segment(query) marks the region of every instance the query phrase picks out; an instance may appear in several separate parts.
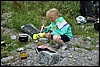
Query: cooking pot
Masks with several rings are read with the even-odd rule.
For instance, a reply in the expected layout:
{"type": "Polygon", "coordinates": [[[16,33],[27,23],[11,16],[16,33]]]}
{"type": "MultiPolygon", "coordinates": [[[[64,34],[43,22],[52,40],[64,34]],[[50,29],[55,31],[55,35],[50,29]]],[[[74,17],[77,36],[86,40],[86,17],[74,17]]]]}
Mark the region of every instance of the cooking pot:
{"type": "Polygon", "coordinates": [[[19,37],[19,41],[22,42],[27,42],[28,40],[28,35],[26,34],[20,34],[19,37]]]}

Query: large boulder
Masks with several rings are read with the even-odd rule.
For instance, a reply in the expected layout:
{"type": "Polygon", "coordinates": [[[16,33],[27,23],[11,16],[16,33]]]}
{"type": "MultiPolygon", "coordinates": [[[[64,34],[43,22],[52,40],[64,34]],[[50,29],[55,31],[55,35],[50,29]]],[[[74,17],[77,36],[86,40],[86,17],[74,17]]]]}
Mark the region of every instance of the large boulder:
{"type": "Polygon", "coordinates": [[[48,65],[52,65],[58,63],[58,62],[60,59],[60,55],[57,53],[56,52],[54,53],[47,51],[40,51],[38,54],[37,59],[38,63],[48,65]]]}

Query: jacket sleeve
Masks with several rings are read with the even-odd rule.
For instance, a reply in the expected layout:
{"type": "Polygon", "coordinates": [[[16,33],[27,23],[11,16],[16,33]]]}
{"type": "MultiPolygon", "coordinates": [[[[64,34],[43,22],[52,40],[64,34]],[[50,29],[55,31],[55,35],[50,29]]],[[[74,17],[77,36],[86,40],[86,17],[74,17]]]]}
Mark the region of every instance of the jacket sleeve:
{"type": "Polygon", "coordinates": [[[42,31],[46,33],[49,32],[51,27],[49,26],[51,25],[47,26],[46,25],[46,29],[42,31]]]}

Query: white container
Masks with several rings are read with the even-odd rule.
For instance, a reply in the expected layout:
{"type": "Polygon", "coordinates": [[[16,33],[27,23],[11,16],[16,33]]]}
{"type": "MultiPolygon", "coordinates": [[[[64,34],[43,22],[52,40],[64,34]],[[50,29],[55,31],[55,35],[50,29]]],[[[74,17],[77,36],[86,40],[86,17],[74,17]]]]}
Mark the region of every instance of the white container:
{"type": "Polygon", "coordinates": [[[76,16],[76,20],[78,24],[86,23],[87,22],[86,18],[82,16],[78,16],[77,18],[76,16]]]}

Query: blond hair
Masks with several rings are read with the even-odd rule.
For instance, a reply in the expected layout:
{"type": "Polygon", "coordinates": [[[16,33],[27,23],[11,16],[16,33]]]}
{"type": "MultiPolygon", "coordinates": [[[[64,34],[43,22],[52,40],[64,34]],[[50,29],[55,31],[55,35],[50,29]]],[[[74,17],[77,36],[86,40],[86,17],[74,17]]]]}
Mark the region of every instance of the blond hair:
{"type": "Polygon", "coordinates": [[[51,9],[46,12],[46,16],[49,17],[55,17],[56,18],[60,16],[60,15],[59,11],[55,8],[54,8],[52,9],[51,9]]]}

